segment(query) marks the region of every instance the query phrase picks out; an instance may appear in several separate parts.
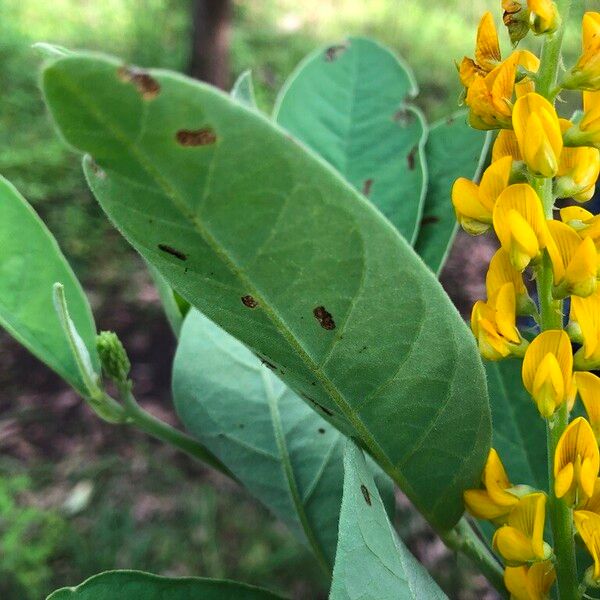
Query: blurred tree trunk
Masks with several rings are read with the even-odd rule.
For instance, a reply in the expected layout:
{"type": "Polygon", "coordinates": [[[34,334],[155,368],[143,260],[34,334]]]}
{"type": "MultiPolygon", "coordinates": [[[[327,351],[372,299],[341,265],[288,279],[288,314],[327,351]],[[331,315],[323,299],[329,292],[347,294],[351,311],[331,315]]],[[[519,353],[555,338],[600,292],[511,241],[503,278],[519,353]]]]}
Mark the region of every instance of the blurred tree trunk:
{"type": "Polygon", "coordinates": [[[189,70],[191,76],[209,83],[223,89],[228,89],[230,81],[229,60],[230,33],[232,9],[232,0],[193,0],[192,7],[192,52],[189,70]]]}

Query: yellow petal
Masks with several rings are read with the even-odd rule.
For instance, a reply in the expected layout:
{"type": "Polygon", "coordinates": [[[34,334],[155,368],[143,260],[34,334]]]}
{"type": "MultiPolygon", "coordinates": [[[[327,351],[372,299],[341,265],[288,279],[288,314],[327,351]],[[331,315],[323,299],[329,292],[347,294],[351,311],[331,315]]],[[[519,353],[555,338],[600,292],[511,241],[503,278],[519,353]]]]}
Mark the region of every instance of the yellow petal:
{"type": "Polygon", "coordinates": [[[490,262],[486,278],[486,289],[489,301],[493,304],[499,291],[504,284],[509,282],[513,284],[517,296],[525,295],[527,292],[521,273],[512,264],[509,256],[506,250],[500,248],[495,253],[490,262]]]}
{"type": "Polygon", "coordinates": [[[554,458],[555,490],[557,497],[565,497],[565,501],[571,504],[579,503],[582,496],[586,499],[592,495],[600,464],[598,445],[590,425],[584,418],[578,417],[569,424],[561,436],[557,445],[554,458]],[[569,478],[564,474],[565,468],[570,472],[568,465],[572,465],[573,469],[570,485],[566,488],[569,478]]]}
{"type": "Polygon", "coordinates": [[[492,151],[492,163],[504,157],[510,156],[513,160],[518,161],[522,160],[522,157],[514,131],[506,129],[501,129],[494,143],[492,151]]]}
{"type": "Polygon", "coordinates": [[[598,267],[598,256],[595,245],[591,238],[585,238],[579,245],[572,257],[567,267],[564,280],[568,283],[571,294],[582,297],[589,297],[596,289],[596,279],[598,267]]]}
{"type": "Polygon", "coordinates": [[[471,489],[464,492],[463,497],[467,511],[474,517],[480,519],[493,521],[497,522],[506,518],[511,509],[510,507],[499,505],[493,501],[485,490],[471,489]]]}
{"type": "Polygon", "coordinates": [[[512,567],[506,567],[504,574],[504,583],[511,596],[511,600],[531,600],[528,589],[527,580],[528,567],[523,565],[524,566],[512,567]]]}
{"type": "Polygon", "coordinates": [[[558,498],[564,497],[571,488],[573,483],[574,477],[574,467],[572,463],[567,463],[555,476],[555,493],[558,498]]]}
{"type": "Polygon", "coordinates": [[[600,478],[596,478],[596,480],[592,496],[588,499],[583,508],[586,510],[600,514],[600,478]]]}
{"type": "Polygon", "coordinates": [[[512,494],[506,491],[508,488],[512,487],[500,458],[495,449],[491,448],[485,466],[482,479],[485,487],[491,499],[498,505],[506,507],[511,507],[518,503],[518,499],[512,494]]]}
{"type": "Polygon", "coordinates": [[[577,206],[571,206],[560,209],[560,216],[563,222],[568,224],[573,221],[580,221],[583,223],[593,218],[593,214],[585,209],[577,206]]]}
{"type": "Polygon", "coordinates": [[[535,553],[532,548],[531,540],[519,530],[508,525],[504,525],[497,530],[493,538],[493,546],[505,560],[510,565],[528,563],[535,560],[535,553]]]}
{"type": "Polygon", "coordinates": [[[496,298],[495,305],[496,313],[495,318],[498,331],[506,340],[515,344],[520,343],[520,336],[516,324],[516,296],[514,286],[511,282],[506,282],[500,289],[496,298]]]}
{"type": "Polygon", "coordinates": [[[584,510],[576,510],[573,514],[575,525],[582,539],[594,561],[594,565],[593,576],[595,580],[600,580],[600,517],[598,514],[584,510]]]}
{"type": "Polygon", "coordinates": [[[490,217],[496,201],[499,195],[507,188],[510,178],[512,163],[512,157],[506,156],[492,163],[485,171],[481,179],[480,188],[480,200],[482,204],[489,211],[490,217]]]}
{"type": "Polygon", "coordinates": [[[556,573],[553,565],[551,561],[542,561],[534,564],[529,567],[527,575],[527,584],[530,600],[546,600],[549,596],[549,592],[556,579],[556,573]]]}
{"type": "Polygon", "coordinates": [[[586,411],[588,419],[597,440],[600,439],[600,378],[592,373],[584,371],[581,371],[574,374],[576,387],[586,411]]]}
{"type": "Polygon", "coordinates": [[[534,378],[532,394],[542,417],[546,418],[550,417],[565,398],[565,383],[562,377],[560,366],[554,354],[548,353],[542,360],[538,367],[534,378]]]}
{"type": "Polygon", "coordinates": [[[598,288],[594,293],[585,298],[574,296],[571,300],[571,319],[577,323],[581,329],[584,341],[584,357],[587,359],[596,359],[600,358],[600,292],[598,288]]]}
{"type": "Polygon", "coordinates": [[[558,23],[558,12],[552,0],[528,0],[528,4],[530,12],[530,25],[532,30],[535,34],[550,33],[556,30],[558,23]]]}
{"type": "Polygon", "coordinates": [[[475,55],[475,62],[489,72],[500,62],[501,58],[498,37],[492,14],[488,11],[482,17],[478,28],[475,55]]]}
{"type": "Polygon", "coordinates": [[[551,177],[555,175],[558,169],[558,162],[563,145],[561,129],[554,106],[540,94],[530,93],[519,98],[515,103],[512,115],[512,123],[522,156],[529,167],[535,174],[546,177],[551,177]]]}
{"type": "Polygon", "coordinates": [[[571,342],[566,332],[562,330],[548,330],[541,333],[530,343],[525,354],[522,367],[522,375],[524,386],[531,395],[535,398],[536,387],[535,383],[537,371],[548,354],[552,354],[555,358],[562,377],[563,385],[563,397],[560,402],[565,401],[567,394],[571,388],[573,361],[571,342]]]}

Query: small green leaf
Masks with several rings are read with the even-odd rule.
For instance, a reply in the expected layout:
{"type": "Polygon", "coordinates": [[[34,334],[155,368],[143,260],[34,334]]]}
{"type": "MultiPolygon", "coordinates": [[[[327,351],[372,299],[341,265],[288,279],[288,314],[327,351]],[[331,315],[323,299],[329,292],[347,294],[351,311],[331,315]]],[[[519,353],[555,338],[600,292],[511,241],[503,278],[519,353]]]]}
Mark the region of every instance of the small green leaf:
{"type": "Polygon", "coordinates": [[[287,81],[278,98],[275,110],[275,120],[298,139],[314,150],[333,166],[358,190],[368,197],[390,220],[410,243],[415,242],[427,185],[427,176],[423,150],[427,136],[427,128],[421,112],[409,103],[419,92],[410,68],[388,49],[369,39],[351,37],[341,43],[319,50],[305,59],[287,81]]]}
{"type": "Polygon", "coordinates": [[[98,388],[93,375],[99,371],[99,362],[95,347],[95,326],[89,304],[79,283],[52,235],[28,203],[8,181],[0,177],[0,301],[0,324],[14,337],[37,357],[55,371],[84,396],[88,395],[90,388],[98,388]],[[70,333],[66,336],[53,304],[53,287],[56,282],[61,283],[70,311],[70,325],[65,325],[70,333]]]}
{"type": "MultiPolygon", "coordinates": [[[[344,438],[340,433],[303,402],[273,374],[267,363],[262,363],[251,351],[197,311],[192,309],[185,320],[174,364],[173,377],[173,397],[178,414],[189,431],[221,460],[252,494],[272,511],[305,543],[309,545],[325,571],[331,571],[335,554],[343,476],[342,455],[344,438]]],[[[382,475],[387,503],[393,515],[394,498],[389,479],[382,475]]]]}
{"type": "Polygon", "coordinates": [[[523,386],[521,374],[521,360],[505,360],[497,362],[485,362],[487,374],[493,423],[493,446],[498,452],[511,482],[515,484],[527,484],[542,490],[548,490],[547,454],[545,421],[538,412],[535,404],[523,386]]]}
{"type": "Polygon", "coordinates": [[[432,125],[425,150],[429,174],[429,182],[419,234],[415,246],[417,252],[431,269],[437,274],[441,271],[457,230],[456,218],[451,199],[452,185],[459,176],[477,180],[486,162],[491,136],[469,127],[466,121],[466,113],[461,111],[432,125]]]}
{"type": "Polygon", "coordinates": [[[257,109],[256,101],[251,70],[246,70],[237,79],[231,91],[232,98],[251,109],[257,109]]]}
{"type": "Polygon", "coordinates": [[[193,600],[282,600],[281,597],[266,590],[245,584],[231,581],[188,577],[184,578],[168,578],[142,572],[122,570],[105,572],[92,577],[76,587],[60,589],[48,596],[47,600],[193,600]]]}
{"type": "Polygon", "coordinates": [[[490,416],[483,368],[472,336],[436,279],[387,220],[331,168],[256,111],[250,111],[221,92],[187,78],[163,71],[139,71],[107,57],[82,53],[56,60],[45,68],[43,79],[45,97],[60,131],[69,143],[90,155],[84,160],[87,178],[102,207],[125,236],[183,298],[275,366],[289,386],[342,432],[356,437],[434,525],[443,528],[451,527],[463,513],[462,492],[477,483],[490,443],[490,416]]]}
{"type": "Polygon", "coordinates": [[[331,590],[329,600],[439,600],[447,598],[424,568],[414,557],[399,539],[387,516],[378,492],[361,451],[352,441],[347,440],[344,456],[344,486],[339,528],[339,537],[331,590]]]}

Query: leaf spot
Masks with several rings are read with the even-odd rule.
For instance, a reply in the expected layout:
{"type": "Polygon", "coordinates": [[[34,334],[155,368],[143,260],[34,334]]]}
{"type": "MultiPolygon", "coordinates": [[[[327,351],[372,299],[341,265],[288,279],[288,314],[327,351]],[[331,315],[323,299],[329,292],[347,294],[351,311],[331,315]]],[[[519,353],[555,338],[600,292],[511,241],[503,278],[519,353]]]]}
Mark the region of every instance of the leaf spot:
{"type": "Polygon", "coordinates": [[[216,134],[211,127],[201,128],[202,129],[193,130],[181,129],[176,134],[176,139],[179,144],[185,147],[192,147],[208,145],[215,143],[217,138],[216,134]]]}
{"type": "Polygon", "coordinates": [[[415,166],[415,157],[417,150],[417,146],[414,146],[410,152],[407,156],[407,165],[409,170],[414,170],[415,166]]]}
{"type": "Polygon", "coordinates": [[[144,100],[152,100],[160,93],[160,85],[157,80],[152,77],[148,72],[138,68],[130,66],[121,66],[118,71],[118,75],[121,80],[128,83],[133,83],[144,100]]]}
{"type": "Polygon", "coordinates": [[[394,113],[392,120],[398,123],[403,127],[407,127],[415,118],[413,113],[405,108],[401,108],[394,113]]]}
{"type": "Polygon", "coordinates": [[[100,179],[104,179],[106,178],[106,174],[104,170],[95,162],[93,158],[90,157],[89,163],[91,170],[94,175],[100,179]]]}
{"type": "Polygon", "coordinates": [[[323,329],[330,330],[336,329],[335,323],[333,318],[331,314],[326,310],[324,306],[318,306],[312,311],[315,317],[323,329]]]}
{"type": "Polygon", "coordinates": [[[301,392],[301,396],[307,400],[322,411],[329,416],[333,416],[334,414],[333,412],[313,399],[313,398],[304,393],[301,392]]]}
{"type": "Polygon", "coordinates": [[[321,434],[325,434],[326,429],[325,431],[325,429],[321,427],[321,428],[318,429],[318,432],[321,434]]]}
{"type": "Polygon", "coordinates": [[[158,244],[158,247],[161,251],[171,255],[178,259],[183,261],[187,260],[187,255],[184,253],[168,245],[164,244],[158,244]]]}
{"type": "Polygon", "coordinates": [[[427,215],[423,217],[421,221],[421,225],[424,226],[429,224],[433,224],[439,222],[440,218],[434,215],[427,215]]]}
{"type": "Polygon", "coordinates": [[[348,43],[343,43],[345,44],[340,44],[331,46],[326,49],[325,54],[325,62],[332,62],[336,60],[346,51],[348,47],[348,43]]]}
{"type": "Polygon", "coordinates": [[[367,487],[363,484],[361,484],[361,491],[367,505],[371,506],[372,504],[370,493],[367,487]]]}
{"type": "Polygon", "coordinates": [[[240,298],[243,304],[247,307],[252,309],[257,307],[259,303],[255,300],[253,296],[249,295],[246,295],[240,298]]]}
{"type": "Polygon", "coordinates": [[[374,180],[372,179],[368,179],[364,181],[363,186],[362,192],[367,198],[370,194],[371,190],[374,180]]]}

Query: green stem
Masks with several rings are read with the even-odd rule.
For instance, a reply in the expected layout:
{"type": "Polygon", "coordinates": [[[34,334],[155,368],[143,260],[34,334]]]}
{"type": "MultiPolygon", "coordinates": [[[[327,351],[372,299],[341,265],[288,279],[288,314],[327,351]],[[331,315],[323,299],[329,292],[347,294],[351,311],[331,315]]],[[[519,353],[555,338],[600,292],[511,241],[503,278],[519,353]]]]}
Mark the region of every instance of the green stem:
{"type": "Polygon", "coordinates": [[[229,469],[215,456],[206,448],[193,438],[162,421],[140,407],[131,391],[131,383],[118,385],[126,416],[125,423],[131,424],[152,436],[175,447],[193,457],[207,464],[232,479],[237,480],[229,469]]]}
{"type": "Polygon", "coordinates": [[[442,541],[450,548],[457,552],[461,552],[472,560],[478,567],[482,573],[500,594],[503,598],[509,598],[504,584],[503,573],[503,568],[484,542],[480,538],[467,520],[463,517],[453,529],[443,534],[440,534],[442,541]]]}

